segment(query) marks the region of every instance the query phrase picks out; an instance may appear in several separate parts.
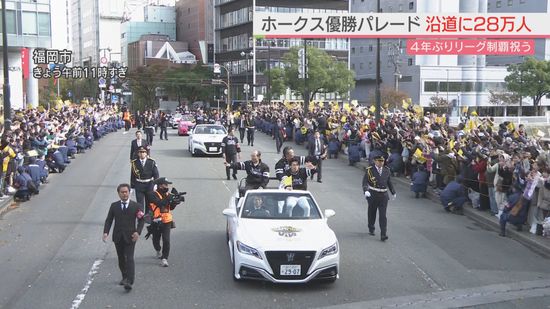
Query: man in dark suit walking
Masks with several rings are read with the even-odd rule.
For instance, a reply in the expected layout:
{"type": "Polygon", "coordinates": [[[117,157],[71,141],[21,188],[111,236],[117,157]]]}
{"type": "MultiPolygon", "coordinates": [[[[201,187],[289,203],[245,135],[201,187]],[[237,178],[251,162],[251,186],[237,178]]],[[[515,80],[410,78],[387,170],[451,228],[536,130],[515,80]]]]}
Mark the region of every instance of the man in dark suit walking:
{"type": "Polygon", "coordinates": [[[317,182],[322,183],[322,161],[326,158],[327,154],[327,142],[324,136],[320,135],[320,131],[315,131],[313,138],[308,142],[308,147],[309,157],[313,157],[317,160],[316,164],[317,176],[317,182]]]}
{"type": "Polygon", "coordinates": [[[138,154],[137,152],[138,148],[142,146],[146,148],[148,155],[150,151],[150,147],[147,141],[148,140],[142,139],[142,132],[138,130],[136,133],[136,139],[132,140],[131,144],[130,159],[130,160],[134,160],[138,158],[138,154]]]}
{"type": "Polygon", "coordinates": [[[122,279],[119,284],[124,286],[127,291],[130,291],[134,282],[135,273],[134,254],[135,244],[138,239],[144,226],[144,222],[143,218],[144,214],[140,206],[136,202],[129,200],[130,192],[130,185],[126,184],[121,184],[116,188],[121,201],[112,202],[105,222],[103,232],[103,241],[106,242],[114,219],[115,223],[112,238],[117,252],[119,267],[122,275],[122,279]]]}

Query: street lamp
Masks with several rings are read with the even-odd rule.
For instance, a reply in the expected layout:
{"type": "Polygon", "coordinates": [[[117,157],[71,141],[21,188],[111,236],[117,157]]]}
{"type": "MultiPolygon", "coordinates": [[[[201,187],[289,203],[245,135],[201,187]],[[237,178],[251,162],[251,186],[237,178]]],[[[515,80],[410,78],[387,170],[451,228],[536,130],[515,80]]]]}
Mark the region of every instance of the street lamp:
{"type": "Polygon", "coordinates": [[[249,83],[248,79],[249,69],[249,57],[253,57],[254,55],[254,53],[252,51],[244,53],[246,52],[243,51],[240,53],[241,57],[245,57],[246,61],[246,82],[244,87],[245,95],[245,100],[247,105],[248,103],[248,96],[250,87],[248,83],[249,83]]]}
{"type": "MultiPolygon", "coordinates": [[[[381,107],[381,95],[380,91],[381,75],[381,69],[380,65],[381,51],[380,38],[375,39],[377,43],[376,60],[376,78],[375,101],[376,104],[375,107],[376,108],[375,113],[376,125],[379,125],[381,119],[381,115],[380,111],[381,107]]],[[[380,0],[377,0],[377,6],[376,13],[380,13],[381,9],[380,0]]]]}
{"type": "Polygon", "coordinates": [[[226,70],[227,76],[227,82],[220,80],[227,88],[227,95],[226,93],[227,98],[226,103],[227,101],[227,105],[226,107],[227,111],[229,111],[231,106],[230,78],[230,72],[228,68],[223,64],[216,63],[213,65],[201,65],[204,67],[214,67],[214,74],[220,74],[221,72],[219,68],[222,67],[226,70]]]}

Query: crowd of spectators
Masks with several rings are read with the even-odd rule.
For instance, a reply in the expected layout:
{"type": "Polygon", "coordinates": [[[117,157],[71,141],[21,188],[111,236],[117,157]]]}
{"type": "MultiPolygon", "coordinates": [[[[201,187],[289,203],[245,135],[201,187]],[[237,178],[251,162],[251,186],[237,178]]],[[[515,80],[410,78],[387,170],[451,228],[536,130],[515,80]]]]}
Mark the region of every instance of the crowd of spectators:
{"type": "Polygon", "coordinates": [[[357,106],[313,108],[306,114],[300,109],[279,104],[243,108],[236,112],[214,111],[210,113],[197,112],[203,122],[216,122],[228,125],[235,125],[241,115],[253,115],[257,129],[275,137],[281,122],[284,127],[286,140],[301,144],[307,143],[315,131],[321,132],[327,138],[329,158],[334,158],[343,153],[347,154],[350,166],[362,160],[371,162],[374,156],[381,154],[386,158],[386,163],[394,175],[406,177],[411,181],[412,197],[425,197],[429,186],[440,196],[442,205],[446,211],[461,214],[465,204],[481,211],[489,211],[499,218],[503,227],[509,222],[521,230],[526,223],[531,224],[533,233],[542,234],[542,221],[550,215],[550,153],[548,143],[540,139],[545,135],[540,130],[528,136],[525,126],[508,121],[497,125],[491,117],[480,117],[474,112],[464,116],[456,126],[449,126],[449,119],[442,115],[425,113],[413,106],[393,111],[382,111],[383,118],[378,124],[374,120],[373,111],[368,108],[357,106]]]}
{"type": "Polygon", "coordinates": [[[5,130],[2,124],[0,131],[0,143],[2,166],[0,181],[0,198],[5,199],[7,195],[13,195],[16,200],[26,201],[30,199],[32,195],[39,193],[41,185],[48,182],[48,174],[53,173],[62,173],[76,156],[93,147],[94,142],[100,139],[107,134],[124,127],[124,123],[116,108],[99,106],[64,106],[57,109],[46,109],[42,107],[17,111],[13,112],[11,130],[5,130]]]}

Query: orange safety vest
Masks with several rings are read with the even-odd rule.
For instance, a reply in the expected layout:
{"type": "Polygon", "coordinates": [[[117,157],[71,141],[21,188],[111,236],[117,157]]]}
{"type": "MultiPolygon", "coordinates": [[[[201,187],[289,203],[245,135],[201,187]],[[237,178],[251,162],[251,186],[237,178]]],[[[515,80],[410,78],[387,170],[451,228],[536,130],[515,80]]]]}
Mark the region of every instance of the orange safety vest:
{"type": "Polygon", "coordinates": [[[124,112],[123,115],[123,120],[126,121],[130,121],[130,113],[128,112],[124,112]]]}
{"type": "MultiPolygon", "coordinates": [[[[157,204],[151,203],[149,205],[150,208],[153,212],[154,219],[161,218],[161,222],[164,223],[169,223],[173,221],[172,214],[169,207],[167,209],[169,210],[166,212],[161,212],[161,208],[156,205],[157,204]]],[[[157,191],[155,191],[160,200],[161,198],[161,201],[164,197],[157,191]]]]}

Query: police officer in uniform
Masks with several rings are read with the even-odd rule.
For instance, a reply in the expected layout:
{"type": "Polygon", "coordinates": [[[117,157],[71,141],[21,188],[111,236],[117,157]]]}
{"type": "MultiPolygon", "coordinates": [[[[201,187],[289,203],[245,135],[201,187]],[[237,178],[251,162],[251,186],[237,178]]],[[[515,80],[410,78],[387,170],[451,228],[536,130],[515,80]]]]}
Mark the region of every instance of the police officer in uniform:
{"type": "MultiPolygon", "coordinates": [[[[222,155],[226,163],[231,164],[237,162],[237,159],[240,159],[240,153],[241,151],[238,138],[234,136],[234,128],[229,126],[228,135],[223,138],[221,145],[222,149],[222,155]]],[[[230,166],[226,166],[226,172],[227,180],[230,180],[230,166]]],[[[233,169],[233,179],[237,179],[236,175],[237,171],[236,169],[233,169]]]]}
{"type": "Polygon", "coordinates": [[[152,237],[153,246],[157,253],[157,258],[161,259],[161,266],[168,267],[168,260],[170,249],[170,230],[175,226],[172,216],[172,211],[179,203],[183,202],[183,197],[179,197],[171,194],[169,191],[169,185],[173,183],[169,181],[164,177],[160,177],[153,182],[158,186],[156,191],[149,192],[148,196],[149,202],[149,208],[153,216],[153,222],[150,227],[152,231],[153,239],[152,237]],[[162,247],[160,241],[162,238],[162,247]]]}
{"type": "Polygon", "coordinates": [[[148,212],[146,205],[148,205],[147,194],[153,190],[154,185],[153,181],[159,177],[158,169],[156,163],[153,159],[147,157],[147,150],[143,145],[137,148],[138,158],[131,161],[131,187],[136,191],[136,200],[143,211],[148,212]]]}
{"type": "Polygon", "coordinates": [[[290,169],[290,162],[293,158],[294,159],[298,160],[299,166],[304,165],[306,161],[306,157],[304,156],[296,156],[295,157],[293,148],[289,146],[286,146],[283,150],[283,157],[277,162],[275,166],[275,170],[276,178],[280,181],[290,169]]]}
{"type": "Polygon", "coordinates": [[[381,241],[384,241],[388,239],[387,232],[387,223],[386,212],[388,200],[388,189],[392,195],[392,199],[396,199],[396,193],[390,178],[391,174],[390,169],[384,166],[385,158],[381,155],[374,156],[374,163],[367,168],[362,183],[364,194],[368,202],[368,221],[369,235],[374,236],[376,216],[377,210],[379,213],[379,224],[381,232],[381,241]]]}
{"type": "Polygon", "coordinates": [[[265,188],[269,180],[269,168],[266,164],[261,161],[261,152],[258,150],[254,150],[251,154],[251,160],[246,161],[242,162],[236,162],[231,164],[224,162],[225,165],[230,167],[236,170],[244,170],[247,172],[246,183],[246,190],[251,189],[265,188]]]}
{"type": "Polygon", "coordinates": [[[243,112],[238,119],[239,128],[240,138],[241,143],[244,143],[244,138],[246,130],[246,116],[243,112]]]}

